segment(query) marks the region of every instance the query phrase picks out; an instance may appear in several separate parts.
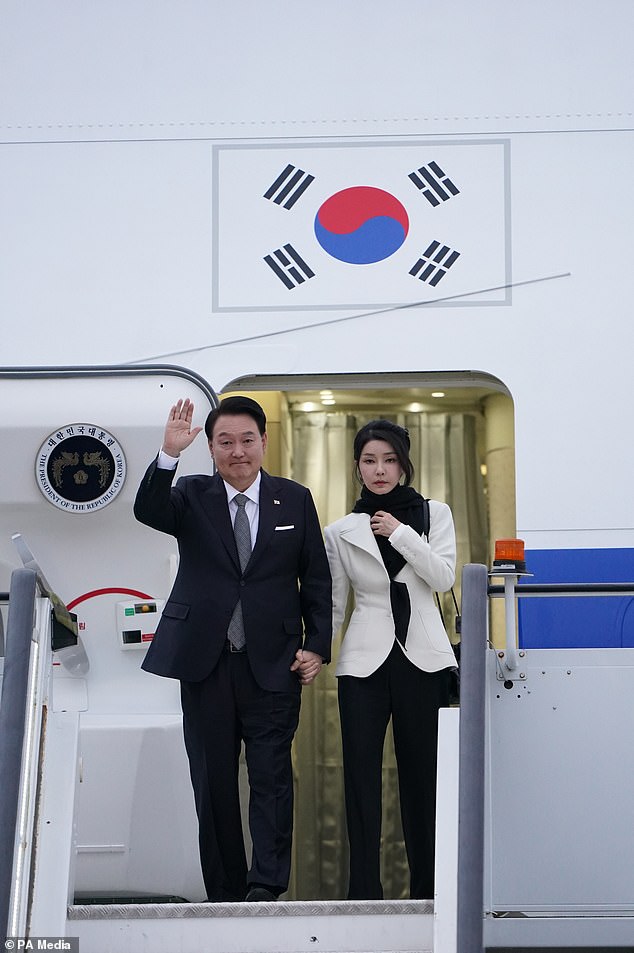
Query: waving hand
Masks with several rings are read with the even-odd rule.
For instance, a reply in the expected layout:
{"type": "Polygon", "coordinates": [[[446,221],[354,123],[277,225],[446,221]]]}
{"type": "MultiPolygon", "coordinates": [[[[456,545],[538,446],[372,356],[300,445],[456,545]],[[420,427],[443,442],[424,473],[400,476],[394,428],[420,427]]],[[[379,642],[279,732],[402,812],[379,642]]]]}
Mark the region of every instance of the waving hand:
{"type": "Polygon", "coordinates": [[[194,409],[194,404],[188,399],[179,399],[177,403],[173,405],[169,413],[165,428],[162,449],[171,456],[178,457],[182,451],[190,445],[203,428],[191,426],[194,409]]]}

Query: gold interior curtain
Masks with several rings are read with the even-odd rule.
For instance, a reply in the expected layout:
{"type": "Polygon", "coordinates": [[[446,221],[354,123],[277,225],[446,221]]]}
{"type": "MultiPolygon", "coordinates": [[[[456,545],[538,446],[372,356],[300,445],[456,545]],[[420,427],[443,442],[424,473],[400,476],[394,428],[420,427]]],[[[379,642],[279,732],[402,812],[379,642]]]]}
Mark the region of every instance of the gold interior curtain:
{"type": "MultiPolygon", "coordinates": [[[[326,666],[313,686],[303,691],[300,725],[294,744],[295,798],[295,819],[293,873],[288,895],[290,899],[344,899],[347,891],[347,847],[343,792],[343,780],[336,679],[333,671],[339,645],[338,638],[333,651],[333,664],[326,666]]],[[[425,496],[446,501],[453,509],[458,545],[458,578],[463,562],[486,561],[486,514],[477,448],[475,417],[469,414],[389,413],[384,414],[410,431],[416,476],[414,484],[425,496]]],[[[323,526],[348,513],[360,491],[353,474],[352,446],[355,432],[372,418],[363,414],[291,412],[290,430],[290,477],[311,488],[323,526]]],[[[385,899],[408,898],[409,871],[402,839],[397,775],[391,731],[387,731],[383,773],[382,877],[385,899]]],[[[456,639],[451,626],[454,614],[450,596],[443,609],[451,639],[456,639]]]]}

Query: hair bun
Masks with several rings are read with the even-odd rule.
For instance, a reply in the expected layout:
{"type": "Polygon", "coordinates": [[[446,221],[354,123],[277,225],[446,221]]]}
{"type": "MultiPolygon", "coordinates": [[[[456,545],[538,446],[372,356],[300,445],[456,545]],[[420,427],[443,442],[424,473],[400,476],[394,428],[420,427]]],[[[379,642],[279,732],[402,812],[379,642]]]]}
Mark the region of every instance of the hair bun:
{"type": "Polygon", "coordinates": [[[405,428],[387,419],[380,418],[371,421],[364,425],[359,432],[360,435],[367,431],[382,431],[398,435],[404,442],[409,450],[410,446],[410,440],[409,431],[405,428]]]}

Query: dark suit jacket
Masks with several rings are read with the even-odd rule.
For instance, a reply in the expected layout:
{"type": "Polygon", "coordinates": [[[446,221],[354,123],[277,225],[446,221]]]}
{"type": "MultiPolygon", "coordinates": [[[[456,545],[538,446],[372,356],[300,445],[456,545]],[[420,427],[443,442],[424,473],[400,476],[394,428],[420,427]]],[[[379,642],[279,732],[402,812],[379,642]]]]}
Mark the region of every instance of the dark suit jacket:
{"type": "Polygon", "coordinates": [[[135,516],[143,523],[177,537],[180,557],[177,577],[142,667],[148,672],[189,681],[201,681],[213,670],[224,648],[231,615],[239,597],[242,602],[248,656],[254,676],[262,688],[273,691],[300,691],[298,676],[289,670],[298,648],[305,647],[329,662],[332,632],[331,579],[316,510],[309,490],[297,483],[261,472],[258,535],[246,573],[241,573],[223,480],[218,474],[185,476],[171,486],[175,471],[159,469],[154,461],[143,478],[134,506],[135,516]]]}

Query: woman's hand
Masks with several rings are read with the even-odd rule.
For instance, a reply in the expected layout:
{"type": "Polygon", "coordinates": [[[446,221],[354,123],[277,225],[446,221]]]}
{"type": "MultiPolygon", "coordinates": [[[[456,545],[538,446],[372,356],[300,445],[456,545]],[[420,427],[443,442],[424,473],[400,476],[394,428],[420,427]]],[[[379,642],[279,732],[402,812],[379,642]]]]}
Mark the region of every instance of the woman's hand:
{"type": "Polygon", "coordinates": [[[377,511],[370,519],[371,528],[375,536],[380,535],[388,538],[401,524],[394,516],[384,511],[377,511]]]}

